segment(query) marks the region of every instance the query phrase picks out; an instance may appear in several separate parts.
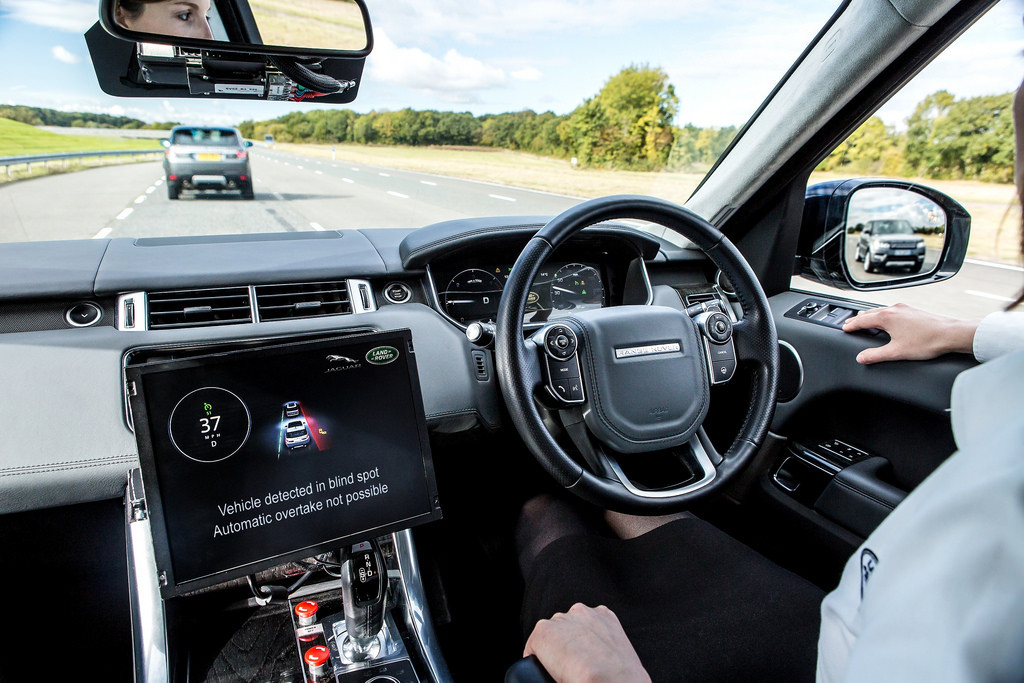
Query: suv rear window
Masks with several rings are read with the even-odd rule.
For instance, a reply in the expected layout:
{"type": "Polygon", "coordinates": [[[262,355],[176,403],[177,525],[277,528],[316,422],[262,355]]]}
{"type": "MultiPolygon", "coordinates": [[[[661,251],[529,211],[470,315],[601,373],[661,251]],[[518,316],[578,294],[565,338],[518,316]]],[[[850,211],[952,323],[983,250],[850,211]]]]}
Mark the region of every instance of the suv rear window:
{"type": "Polygon", "coordinates": [[[173,134],[172,143],[178,145],[202,145],[225,146],[239,146],[239,141],[234,131],[228,130],[205,128],[194,128],[196,129],[180,130],[173,134]]]}

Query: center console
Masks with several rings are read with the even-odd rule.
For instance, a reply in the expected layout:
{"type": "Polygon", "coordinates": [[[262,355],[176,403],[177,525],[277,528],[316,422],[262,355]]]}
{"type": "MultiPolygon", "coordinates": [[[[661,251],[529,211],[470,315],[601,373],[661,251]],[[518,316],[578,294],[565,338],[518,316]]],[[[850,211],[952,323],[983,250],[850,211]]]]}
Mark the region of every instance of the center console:
{"type": "Polygon", "coordinates": [[[340,683],[425,683],[449,678],[431,626],[410,527],[441,518],[410,331],[398,330],[320,339],[294,339],[245,344],[138,348],[126,355],[125,378],[131,421],[139,446],[140,466],[130,477],[126,502],[136,679],[148,681],[336,681],[340,683]]]}

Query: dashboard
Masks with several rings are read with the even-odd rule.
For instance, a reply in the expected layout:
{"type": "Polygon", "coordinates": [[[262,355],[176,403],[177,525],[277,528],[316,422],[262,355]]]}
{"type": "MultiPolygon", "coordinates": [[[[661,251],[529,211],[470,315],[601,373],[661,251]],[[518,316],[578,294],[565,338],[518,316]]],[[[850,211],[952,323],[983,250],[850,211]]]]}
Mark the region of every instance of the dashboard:
{"type": "MultiPolygon", "coordinates": [[[[24,447],[11,450],[0,472],[0,511],[9,512],[116,497],[125,489],[125,472],[139,463],[138,447],[126,409],[125,365],[146,348],[187,349],[218,342],[246,344],[409,329],[414,341],[427,427],[448,432],[501,427],[502,404],[490,356],[467,340],[465,328],[470,322],[493,320],[506,278],[519,253],[546,220],[542,217],[499,217],[445,222],[414,230],[374,229],[296,233],[0,244],[0,358],[0,381],[14,389],[0,400],[10,427],[25,413],[62,428],[43,431],[24,447]],[[39,379],[60,377],[62,391],[54,395],[53,382],[39,379]],[[408,296],[388,297],[391,288],[408,296]]],[[[691,272],[694,285],[708,287],[704,259],[667,260],[672,246],[638,230],[612,225],[584,229],[552,254],[535,279],[526,317],[530,326],[590,308],[659,302],[680,306],[682,293],[660,285],[672,267],[672,281],[686,281],[677,268],[691,272]]],[[[281,403],[297,399],[281,394],[281,403]]]]}

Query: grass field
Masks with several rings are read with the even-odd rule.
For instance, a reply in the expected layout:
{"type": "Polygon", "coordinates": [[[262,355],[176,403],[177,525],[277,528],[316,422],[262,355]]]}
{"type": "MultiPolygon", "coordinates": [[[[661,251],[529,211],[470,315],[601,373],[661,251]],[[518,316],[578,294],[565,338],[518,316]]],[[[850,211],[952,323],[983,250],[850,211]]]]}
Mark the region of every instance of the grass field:
{"type": "MultiPolygon", "coordinates": [[[[361,164],[376,165],[497,183],[582,198],[589,198],[613,194],[650,194],[679,203],[685,202],[702,178],[701,174],[637,172],[573,168],[568,161],[497,149],[401,147],[342,144],[335,146],[334,158],[361,164]]],[[[962,204],[972,216],[972,229],[968,257],[1019,264],[1020,206],[1013,185],[949,180],[911,179],[949,195],[962,204]]],[[[299,145],[279,144],[280,148],[331,159],[331,145],[299,145]]],[[[834,174],[815,173],[811,176],[810,183],[846,177],[834,174]]]]}
{"type": "MultiPolygon", "coordinates": [[[[31,125],[0,118],[0,157],[73,152],[111,151],[118,150],[161,151],[159,139],[123,138],[109,136],[63,135],[41,130],[31,125]]],[[[131,157],[95,158],[54,162],[47,164],[35,164],[30,168],[25,165],[8,167],[5,171],[0,169],[0,183],[53,173],[73,171],[96,165],[120,163],[132,161],[131,157]]]]}

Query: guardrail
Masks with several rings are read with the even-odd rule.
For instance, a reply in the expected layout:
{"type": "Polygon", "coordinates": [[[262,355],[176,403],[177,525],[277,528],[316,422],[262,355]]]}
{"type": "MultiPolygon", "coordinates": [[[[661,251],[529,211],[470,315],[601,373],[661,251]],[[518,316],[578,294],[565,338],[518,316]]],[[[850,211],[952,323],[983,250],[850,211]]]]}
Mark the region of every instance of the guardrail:
{"type": "Polygon", "coordinates": [[[31,172],[32,165],[43,163],[47,169],[51,162],[61,162],[65,168],[69,160],[93,158],[118,157],[130,156],[134,162],[139,156],[162,156],[164,152],[163,148],[150,150],[124,150],[62,153],[0,157],[0,167],[4,167],[8,176],[12,175],[11,166],[25,166],[27,172],[31,172]]]}

